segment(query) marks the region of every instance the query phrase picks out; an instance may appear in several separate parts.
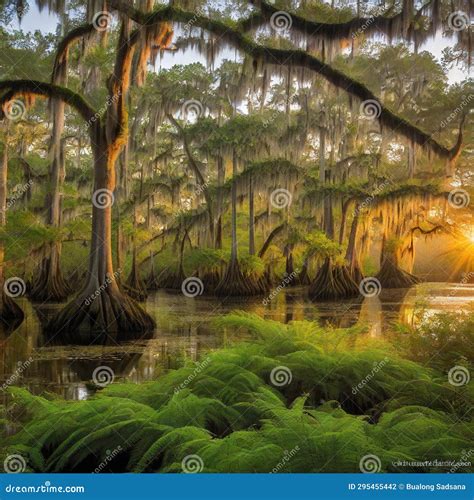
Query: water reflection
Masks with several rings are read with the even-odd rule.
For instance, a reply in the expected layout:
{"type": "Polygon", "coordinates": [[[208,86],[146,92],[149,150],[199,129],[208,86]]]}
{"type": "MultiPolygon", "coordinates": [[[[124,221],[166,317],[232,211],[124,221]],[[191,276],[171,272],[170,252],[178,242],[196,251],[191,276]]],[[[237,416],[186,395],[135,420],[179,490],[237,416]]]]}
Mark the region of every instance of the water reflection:
{"type": "MultiPolygon", "coordinates": [[[[27,386],[33,393],[53,392],[69,399],[84,399],[98,389],[91,382],[93,370],[100,366],[108,366],[114,371],[116,380],[125,379],[134,383],[155,378],[165,371],[182,365],[186,359],[197,360],[202,353],[245,338],[243,332],[224,332],[212,324],[214,318],[235,310],[242,310],[255,313],[265,318],[285,322],[300,320],[313,320],[338,327],[348,327],[359,323],[367,325],[371,336],[379,338],[393,321],[400,321],[410,325],[419,320],[419,310],[426,316],[441,311],[457,311],[474,306],[474,286],[457,284],[425,283],[408,290],[384,290],[379,297],[335,302],[313,303],[306,298],[304,288],[293,288],[284,290],[267,306],[263,306],[261,298],[252,298],[218,301],[211,297],[187,298],[177,294],[169,294],[160,291],[150,295],[145,307],[156,318],[157,326],[152,339],[121,343],[111,342],[107,345],[71,346],[57,346],[46,340],[41,331],[39,316],[48,317],[58,306],[52,306],[36,311],[28,301],[22,300],[20,304],[25,312],[25,320],[17,330],[9,334],[0,332],[0,388],[9,384],[27,386]]],[[[0,397],[5,401],[6,393],[0,389],[0,397]]]]}

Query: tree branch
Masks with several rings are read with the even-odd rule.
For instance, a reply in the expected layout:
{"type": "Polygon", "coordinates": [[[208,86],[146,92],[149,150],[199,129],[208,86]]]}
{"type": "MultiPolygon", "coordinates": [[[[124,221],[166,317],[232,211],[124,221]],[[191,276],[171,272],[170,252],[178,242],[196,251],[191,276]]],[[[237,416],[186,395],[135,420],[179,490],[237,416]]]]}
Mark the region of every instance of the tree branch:
{"type": "Polygon", "coordinates": [[[127,4],[121,0],[110,0],[111,7],[125,14],[138,24],[150,26],[160,22],[169,21],[188,23],[206,30],[220,37],[220,39],[242,50],[256,59],[269,64],[285,66],[296,66],[306,68],[316,72],[337,88],[346,92],[362,101],[373,100],[378,102],[380,106],[380,114],[378,119],[383,125],[416,143],[420,146],[429,149],[440,157],[451,159],[454,152],[436,141],[427,133],[385,107],[366,86],[304,51],[297,49],[279,49],[259,44],[240,32],[221,21],[210,19],[197,13],[184,11],[172,6],[165,7],[150,13],[144,13],[127,4]]]}
{"type": "Polygon", "coordinates": [[[82,117],[87,122],[91,121],[98,113],[87,103],[83,97],[67,88],[43,82],[31,80],[5,80],[0,82],[0,92],[7,91],[0,99],[0,108],[10,100],[17,96],[28,95],[60,99],[60,100],[74,108],[82,117]]]}

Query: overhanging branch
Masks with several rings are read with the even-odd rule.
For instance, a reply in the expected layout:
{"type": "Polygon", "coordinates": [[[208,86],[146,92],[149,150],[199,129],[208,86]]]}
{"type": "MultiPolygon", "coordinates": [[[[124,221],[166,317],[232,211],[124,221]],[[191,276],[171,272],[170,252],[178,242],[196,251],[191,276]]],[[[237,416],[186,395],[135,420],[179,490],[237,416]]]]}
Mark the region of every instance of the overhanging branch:
{"type": "Polygon", "coordinates": [[[23,95],[37,96],[51,98],[56,98],[61,100],[75,109],[82,117],[85,121],[90,122],[98,113],[87,103],[83,97],[67,88],[48,83],[31,80],[5,80],[0,82],[0,93],[7,92],[0,99],[0,107],[10,100],[17,96],[19,97],[23,95]]]}
{"type": "Polygon", "coordinates": [[[126,3],[121,0],[110,0],[111,7],[125,14],[138,24],[147,26],[166,21],[192,24],[216,35],[222,40],[238,48],[258,60],[268,64],[306,68],[319,74],[338,89],[342,90],[362,101],[372,100],[378,102],[380,106],[380,114],[377,118],[383,125],[443,158],[452,159],[453,151],[434,140],[432,136],[393,112],[381,103],[373,93],[366,86],[304,51],[297,49],[279,49],[259,44],[238,30],[221,21],[208,18],[197,13],[189,12],[170,6],[162,8],[151,13],[144,13],[126,3]]]}

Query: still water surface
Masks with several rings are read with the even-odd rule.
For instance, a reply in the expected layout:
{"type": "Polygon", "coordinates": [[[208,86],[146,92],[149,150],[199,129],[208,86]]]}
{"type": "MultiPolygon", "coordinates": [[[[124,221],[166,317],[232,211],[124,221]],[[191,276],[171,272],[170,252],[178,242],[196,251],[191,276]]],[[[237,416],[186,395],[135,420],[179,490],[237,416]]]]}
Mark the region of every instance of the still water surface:
{"type": "MultiPolygon", "coordinates": [[[[92,373],[96,367],[105,365],[113,369],[116,380],[124,379],[135,382],[153,379],[168,369],[180,367],[188,359],[197,360],[205,352],[244,339],[244,334],[231,331],[222,331],[213,325],[213,319],[232,311],[239,310],[255,313],[265,318],[285,322],[296,320],[311,320],[339,327],[346,327],[361,323],[367,325],[371,336],[383,336],[393,322],[412,324],[421,316],[415,313],[422,311],[424,316],[443,311],[457,312],[472,310],[474,306],[474,286],[451,283],[423,283],[409,290],[386,290],[378,297],[335,302],[314,303],[305,298],[305,290],[297,288],[284,289],[267,307],[262,304],[262,298],[238,299],[219,301],[212,297],[187,298],[180,294],[171,294],[161,291],[152,293],[146,303],[146,308],[155,318],[158,325],[151,339],[104,346],[55,346],[47,342],[42,334],[38,317],[38,311],[26,300],[20,301],[26,315],[25,320],[17,330],[0,338],[0,387],[15,374],[15,385],[25,386],[35,393],[52,392],[69,399],[84,399],[96,391],[91,382],[92,373]]],[[[5,397],[5,391],[0,390],[0,403],[5,397]]]]}

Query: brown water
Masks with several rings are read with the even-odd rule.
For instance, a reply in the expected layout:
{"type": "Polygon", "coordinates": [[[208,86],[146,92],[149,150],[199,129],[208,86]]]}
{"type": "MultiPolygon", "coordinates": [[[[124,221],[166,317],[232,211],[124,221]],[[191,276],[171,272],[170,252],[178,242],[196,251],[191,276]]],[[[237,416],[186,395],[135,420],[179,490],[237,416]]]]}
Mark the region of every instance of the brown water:
{"type": "MultiPolygon", "coordinates": [[[[386,290],[378,297],[335,302],[315,303],[308,300],[303,289],[291,288],[282,290],[267,307],[262,304],[262,298],[219,301],[210,297],[187,298],[180,294],[170,294],[161,291],[151,294],[146,303],[146,308],[155,318],[158,324],[152,339],[105,346],[56,346],[47,342],[42,334],[37,313],[31,303],[25,300],[19,301],[26,314],[25,320],[17,330],[0,338],[0,402],[7,396],[2,386],[11,384],[25,386],[38,395],[46,391],[59,394],[68,399],[84,399],[96,390],[91,383],[92,373],[97,366],[109,366],[115,374],[115,380],[125,379],[135,382],[145,381],[155,378],[164,371],[181,366],[188,359],[196,360],[203,353],[245,338],[244,334],[217,329],[212,323],[215,318],[232,311],[239,310],[255,313],[265,318],[286,322],[294,320],[312,320],[339,327],[346,327],[361,323],[367,325],[371,336],[383,336],[393,322],[412,324],[421,318],[443,311],[459,312],[474,309],[474,286],[442,283],[425,283],[408,290],[386,290]]],[[[62,306],[49,306],[54,309],[62,306]]]]}

